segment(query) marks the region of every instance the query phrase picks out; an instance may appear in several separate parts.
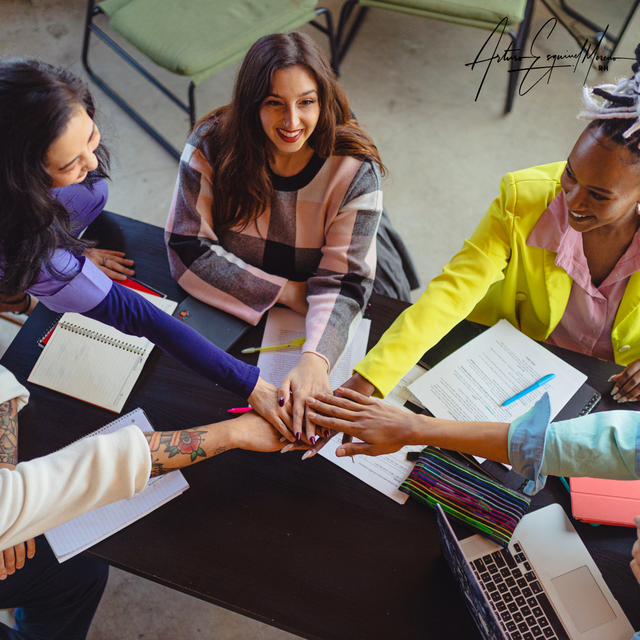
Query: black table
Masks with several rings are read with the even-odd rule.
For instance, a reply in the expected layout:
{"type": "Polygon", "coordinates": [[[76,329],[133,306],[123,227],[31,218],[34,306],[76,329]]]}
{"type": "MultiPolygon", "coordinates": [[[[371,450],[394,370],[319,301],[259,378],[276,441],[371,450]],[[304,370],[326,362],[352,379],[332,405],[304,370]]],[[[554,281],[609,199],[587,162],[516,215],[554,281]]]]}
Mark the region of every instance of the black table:
{"type": "MultiPolygon", "coordinates": [[[[183,471],[191,489],[156,511],[94,547],[87,553],[122,569],[307,638],[336,640],[475,639],[480,637],[439,549],[435,513],[412,500],[400,506],[319,456],[302,463],[299,452],[287,455],[231,451],[183,471]]],[[[56,316],[39,304],[1,361],[32,392],[30,404],[20,413],[20,460],[25,460],[53,451],[112,420],[115,414],[25,382],[40,352],[37,342],[56,316]]],[[[225,410],[240,403],[235,395],[197,376],[155,348],[123,412],[142,407],[158,430],[185,428],[229,418],[225,410]]],[[[106,248],[122,250],[136,261],[136,277],[180,302],[185,295],[169,274],[162,229],[112,214],[102,214],[87,232],[106,248]]],[[[635,530],[616,527],[596,527],[574,523],[633,626],[640,629],[640,589],[628,567],[635,530]]],[[[607,378],[621,367],[558,349],[559,354],[589,376],[589,383],[603,393],[612,388],[607,378]]],[[[374,294],[368,313],[372,320],[370,348],[406,304],[374,294]]],[[[424,357],[432,365],[478,332],[476,327],[465,321],[424,357]]],[[[559,501],[570,514],[569,496],[556,479],[549,479],[548,487],[534,498],[533,508],[559,501]]],[[[262,323],[244,337],[232,353],[261,341],[262,323]]],[[[606,396],[599,409],[620,408],[606,396]]],[[[464,528],[455,528],[462,538],[469,534],[464,528]]],[[[258,356],[242,356],[253,364],[258,356]]]]}

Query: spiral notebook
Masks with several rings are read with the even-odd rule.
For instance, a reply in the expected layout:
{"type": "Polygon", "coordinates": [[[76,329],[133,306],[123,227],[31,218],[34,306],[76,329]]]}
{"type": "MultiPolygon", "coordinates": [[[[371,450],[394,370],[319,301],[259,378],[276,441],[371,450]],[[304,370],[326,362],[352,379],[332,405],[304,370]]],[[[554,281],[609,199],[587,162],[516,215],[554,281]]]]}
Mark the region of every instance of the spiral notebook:
{"type": "MultiPolygon", "coordinates": [[[[146,338],[127,335],[110,326],[76,313],[65,313],[60,319],[45,346],[27,381],[118,413],[121,411],[131,392],[154,345],[146,338]]],[[[177,303],[157,296],[137,292],[162,310],[170,314],[175,310],[177,303]]]]}
{"type": "MultiPolygon", "coordinates": [[[[44,533],[59,562],[67,560],[136,521],[185,491],[189,486],[181,472],[177,470],[165,475],[150,479],[145,489],[131,498],[122,500],[96,509],[44,533]]],[[[111,433],[132,424],[137,425],[143,432],[154,431],[142,409],[136,409],[85,437],[111,433]]]]}

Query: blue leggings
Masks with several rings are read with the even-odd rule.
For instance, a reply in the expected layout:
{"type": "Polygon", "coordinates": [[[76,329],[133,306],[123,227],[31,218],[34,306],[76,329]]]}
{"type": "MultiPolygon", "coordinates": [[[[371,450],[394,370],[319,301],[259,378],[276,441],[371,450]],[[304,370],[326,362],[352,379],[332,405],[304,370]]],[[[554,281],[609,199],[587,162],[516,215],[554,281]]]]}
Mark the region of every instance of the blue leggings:
{"type": "Polygon", "coordinates": [[[36,553],[33,559],[26,559],[24,567],[0,582],[0,608],[15,608],[15,626],[13,630],[0,623],[0,640],[84,640],[87,634],[107,582],[108,566],[95,560],[79,555],[59,564],[44,536],[39,536],[36,540],[36,553]]]}

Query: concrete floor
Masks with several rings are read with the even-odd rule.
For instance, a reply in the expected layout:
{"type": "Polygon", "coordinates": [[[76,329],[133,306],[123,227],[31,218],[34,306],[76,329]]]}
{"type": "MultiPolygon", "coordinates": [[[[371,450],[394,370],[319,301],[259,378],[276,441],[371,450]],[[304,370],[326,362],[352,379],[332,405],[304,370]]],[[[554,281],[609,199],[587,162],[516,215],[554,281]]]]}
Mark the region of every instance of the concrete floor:
{"type": "MultiPolygon", "coordinates": [[[[502,115],[507,79],[506,63],[492,65],[477,102],[475,98],[485,67],[472,70],[464,64],[473,61],[489,34],[483,31],[372,9],[342,66],[342,79],[353,109],[375,140],[390,174],[384,184],[384,200],[395,225],[408,243],[425,284],[437,273],[472,231],[496,193],[499,180],[506,171],[565,159],[584,124],[576,119],[587,66],[555,69],[550,77],[533,71],[525,88],[543,79],[523,96],[517,96],[513,111],[507,118],[502,115]]],[[[255,638],[283,639],[296,637],[113,569],[107,590],[89,636],[92,640],[212,638],[223,640],[255,638]]],[[[114,155],[109,209],[163,227],[175,182],[177,163],[96,88],[92,88],[100,109],[99,126],[114,155]]],[[[85,4],[84,0],[0,0],[0,55],[34,56],[65,66],[83,76],[80,53],[85,4]]],[[[96,70],[123,92],[180,146],[188,134],[186,117],[158,96],[98,42],[90,54],[96,70]]],[[[206,80],[198,89],[199,116],[228,101],[237,64],[206,80]]],[[[576,43],[559,25],[549,36],[548,26],[537,38],[533,50],[542,65],[547,54],[576,53],[576,43]]],[[[629,3],[619,0],[604,2],[582,0],[574,5],[616,30],[629,3]]],[[[604,82],[628,74],[631,62],[611,61],[608,73],[590,72],[589,83],[604,82]]],[[[619,56],[631,56],[640,36],[640,20],[635,16],[619,48],[619,56]]],[[[550,17],[544,6],[537,5],[531,32],[533,38],[550,17]]],[[[0,321],[0,353],[16,333],[8,323],[0,321]]],[[[159,72],[170,86],[186,93],[187,81],[159,72]]],[[[310,27],[303,28],[325,47],[325,37],[310,27]]],[[[325,3],[338,17],[341,0],[329,0],[325,3]]]]}

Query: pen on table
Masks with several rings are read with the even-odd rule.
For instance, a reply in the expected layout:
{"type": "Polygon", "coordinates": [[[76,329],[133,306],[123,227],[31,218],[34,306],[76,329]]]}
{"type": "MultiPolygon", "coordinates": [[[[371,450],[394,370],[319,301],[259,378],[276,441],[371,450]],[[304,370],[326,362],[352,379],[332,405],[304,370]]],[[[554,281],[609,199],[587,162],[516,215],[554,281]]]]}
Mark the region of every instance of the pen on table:
{"type": "Polygon", "coordinates": [[[252,410],[252,406],[248,406],[246,407],[242,407],[232,408],[227,410],[228,413],[244,413],[248,412],[252,410]]]}
{"type": "Polygon", "coordinates": [[[265,346],[259,347],[253,347],[247,348],[242,350],[241,353],[245,354],[249,354],[261,351],[266,351],[282,349],[295,347],[302,346],[307,338],[302,337],[286,343],[265,346]]]}
{"type": "Polygon", "coordinates": [[[555,374],[548,374],[541,378],[536,382],[532,385],[527,388],[504,401],[501,406],[506,406],[512,403],[554,379],[556,377],[555,374]]]}

